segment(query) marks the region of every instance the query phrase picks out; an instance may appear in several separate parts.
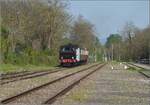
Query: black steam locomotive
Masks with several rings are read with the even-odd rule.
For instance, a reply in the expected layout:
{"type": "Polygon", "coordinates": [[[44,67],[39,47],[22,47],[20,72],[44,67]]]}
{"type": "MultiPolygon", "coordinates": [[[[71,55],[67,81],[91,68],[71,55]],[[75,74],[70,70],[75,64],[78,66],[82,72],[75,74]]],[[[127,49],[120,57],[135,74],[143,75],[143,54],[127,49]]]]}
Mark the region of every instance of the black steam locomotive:
{"type": "Polygon", "coordinates": [[[64,45],[60,47],[59,56],[60,61],[60,65],[65,66],[70,66],[82,64],[87,62],[88,60],[88,52],[86,48],[81,48],[77,45],[69,44],[65,45],[64,45]]]}

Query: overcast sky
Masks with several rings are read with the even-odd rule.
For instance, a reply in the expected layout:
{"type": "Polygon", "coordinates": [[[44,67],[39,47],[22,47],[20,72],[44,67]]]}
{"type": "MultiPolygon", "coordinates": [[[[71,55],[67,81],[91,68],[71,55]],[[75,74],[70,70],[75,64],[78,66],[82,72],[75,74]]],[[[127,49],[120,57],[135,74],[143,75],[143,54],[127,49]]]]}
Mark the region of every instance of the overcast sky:
{"type": "Polygon", "coordinates": [[[116,33],[122,29],[126,22],[131,21],[138,27],[141,28],[145,28],[149,23],[149,0],[123,0],[125,1],[118,0],[114,1],[114,0],[107,1],[99,0],[71,0],[70,2],[69,11],[76,17],[80,14],[86,19],[90,21],[91,23],[95,25],[96,30],[98,34],[99,35],[97,35],[102,43],[105,43],[108,36],[112,33],[116,33]]]}

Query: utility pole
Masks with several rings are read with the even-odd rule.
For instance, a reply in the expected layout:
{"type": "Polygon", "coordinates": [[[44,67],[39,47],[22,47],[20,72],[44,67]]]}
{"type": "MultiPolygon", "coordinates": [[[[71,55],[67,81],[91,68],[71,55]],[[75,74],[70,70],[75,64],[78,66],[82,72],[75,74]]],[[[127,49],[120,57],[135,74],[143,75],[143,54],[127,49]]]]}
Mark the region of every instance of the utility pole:
{"type": "Polygon", "coordinates": [[[103,61],[107,62],[109,59],[108,52],[106,52],[105,48],[104,50],[103,57],[103,61]]]}
{"type": "Polygon", "coordinates": [[[149,65],[150,63],[150,41],[149,43],[149,65]]]}
{"type": "MultiPolygon", "coordinates": [[[[2,55],[3,55],[1,50],[0,52],[0,64],[3,63],[3,59],[2,55]]],[[[2,41],[1,37],[2,38],[1,34],[2,36],[2,31],[0,31],[0,40],[1,41],[2,41]]],[[[2,18],[0,18],[0,23],[2,23],[2,18]]],[[[0,49],[2,50],[1,47],[2,47],[0,42],[0,49]]],[[[1,28],[2,28],[2,27],[1,26],[1,28]]],[[[0,72],[0,74],[1,74],[1,73],[0,72]]]]}
{"type": "Polygon", "coordinates": [[[118,54],[119,58],[118,57],[119,61],[119,63],[121,58],[120,47],[120,42],[119,44],[118,54]]]}
{"type": "Polygon", "coordinates": [[[97,53],[96,48],[94,48],[94,54],[95,52],[94,56],[94,60],[96,63],[97,59],[96,51],[97,53]]]}
{"type": "Polygon", "coordinates": [[[114,48],[113,43],[111,47],[112,47],[111,51],[112,49],[111,54],[111,58],[113,62],[114,53],[113,55],[113,48],[114,50],[113,46],[114,48]]]}

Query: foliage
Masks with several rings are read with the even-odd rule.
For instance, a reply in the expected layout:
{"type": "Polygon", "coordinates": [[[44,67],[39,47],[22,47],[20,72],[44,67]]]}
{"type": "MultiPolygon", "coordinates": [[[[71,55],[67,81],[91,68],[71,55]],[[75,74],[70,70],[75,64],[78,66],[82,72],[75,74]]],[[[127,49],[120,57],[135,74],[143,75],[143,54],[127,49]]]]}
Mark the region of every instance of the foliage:
{"type": "Polygon", "coordinates": [[[128,22],[124,27],[124,28],[120,34],[121,35],[115,34],[110,35],[107,39],[106,45],[108,58],[112,58],[114,60],[118,60],[118,58],[123,61],[137,61],[141,59],[150,59],[150,34],[149,36],[150,30],[150,26],[144,29],[138,29],[132,22],[130,23],[128,22]]]}
{"type": "MultiPolygon", "coordinates": [[[[150,55],[150,34],[149,36],[150,31],[150,27],[148,26],[147,28],[143,29],[134,28],[132,27],[137,27],[133,25],[127,28],[131,29],[129,30],[131,31],[124,29],[124,32],[128,33],[127,32],[129,33],[127,34],[131,34],[132,32],[132,35],[127,35],[131,37],[130,38],[128,37],[124,38],[123,44],[122,47],[122,51],[123,57],[124,59],[130,61],[128,60],[136,61],[142,59],[149,59],[150,55]]],[[[123,32],[122,34],[123,38],[125,35],[123,32]]]]}
{"type": "Polygon", "coordinates": [[[122,41],[122,37],[118,34],[111,34],[107,39],[106,46],[107,48],[111,47],[111,45],[116,43],[117,44],[121,42],[122,41]]]}
{"type": "Polygon", "coordinates": [[[10,72],[12,72],[19,71],[17,72],[22,71],[26,71],[33,70],[31,71],[44,70],[48,70],[53,69],[55,68],[48,65],[37,65],[39,66],[35,65],[29,65],[31,64],[25,65],[21,65],[7,64],[1,64],[0,68],[0,72],[7,72],[5,73],[10,72]]]}
{"type": "Polygon", "coordinates": [[[111,34],[107,39],[107,41],[105,45],[107,49],[108,57],[109,58],[113,59],[111,60],[116,60],[120,61],[121,60],[120,56],[121,58],[121,52],[120,48],[122,43],[122,37],[118,34],[111,34]]]}
{"type": "Polygon", "coordinates": [[[102,51],[101,53],[102,47],[98,38],[97,36],[96,38],[96,34],[94,29],[94,25],[92,25],[89,21],[85,20],[82,16],[79,16],[77,20],[74,23],[72,27],[72,29],[70,39],[75,44],[77,44],[84,48],[88,48],[87,49],[89,52],[89,56],[91,56],[91,59],[95,59],[95,56],[98,56],[96,57],[97,59],[98,60],[102,60],[102,51]]]}
{"type": "Polygon", "coordinates": [[[84,47],[88,48],[88,51],[89,49],[91,54],[92,53],[96,54],[100,57],[101,52],[99,51],[101,47],[99,42],[100,41],[96,39],[95,31],[92,24],[88,21],[82,18],[78,19],[74,22],[73,20],[72,22],[72,15],[67,11],[68,1],[52,0],[47,0],[43,1],[39,0],[2,0],[0,1],[1,11],[1,26],[0,55],[1,63],[8,64],[13,64],[22,65],[22,66],[30,64],[37,65],[43,64],[44,65],[57,65],[58,63],[58,54],[60,45],[65,44],[72,42],[76,43],[84,47]],[[78,37],[78,40],[72,40],[72,38],[67,36],[70,35],[74,35],[78,37]],[[95,50],[97,47],[97,51],[95,50]]]}

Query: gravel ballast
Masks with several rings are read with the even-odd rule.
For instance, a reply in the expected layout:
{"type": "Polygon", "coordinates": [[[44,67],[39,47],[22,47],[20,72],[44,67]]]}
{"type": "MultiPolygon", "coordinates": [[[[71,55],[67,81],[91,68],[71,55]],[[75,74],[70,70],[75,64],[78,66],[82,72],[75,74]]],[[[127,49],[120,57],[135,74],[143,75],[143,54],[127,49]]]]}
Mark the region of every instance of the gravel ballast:
{"type": "Polygon", "coordinates": [[[29,105],[34,104],[39,105],[43,103],[45,101],[50,97],[51,97],[55,94],[62,90],[66,87],[68,86],[83,76],[90,72],[95,68],[96,68],[98,67],[94,67],[92,68],[87,70],[74,75],[70,77],[68,77],[60,81],[47,86],[35,91],[30,93],[30,94],[25,95],[21,97],[20,97],[14,101],[8,104],[15,105],[17,103],[22,103],[20,104],[25,103],[27,105],[29,105]]]}
{"type": "Polygon", "coordinates": [[[69,92],[67,94],[60,98],[54,103],[51,105],[150,105],[150,81],[149,79],[144,77],[140,74],[137,72],[135,72],[124,69],[124,65],[122,64],[109,64],[89,77],[83,81],[69,92]],[[113,65],[113,70],[112,68],[113,65]]]}
{"type": "Polygon", "coordinates": [[[82,69],[85,68],[86,68],[90,66],[95,64],[89,64],[87,65],[80,66],[72,68],[71,68],[68,70],[66,70],[50,74],[34,78],[30,79],[23,80],[10,83],[6,84],[0,86],[0,100],[2,100],[11,96],[15,95],[19,93],[30,89],[40,85],[46,83],[55,79],[63,76],[68,74],[82,69]]]}

